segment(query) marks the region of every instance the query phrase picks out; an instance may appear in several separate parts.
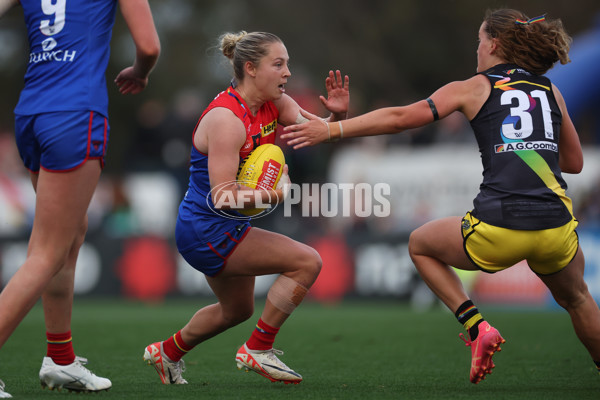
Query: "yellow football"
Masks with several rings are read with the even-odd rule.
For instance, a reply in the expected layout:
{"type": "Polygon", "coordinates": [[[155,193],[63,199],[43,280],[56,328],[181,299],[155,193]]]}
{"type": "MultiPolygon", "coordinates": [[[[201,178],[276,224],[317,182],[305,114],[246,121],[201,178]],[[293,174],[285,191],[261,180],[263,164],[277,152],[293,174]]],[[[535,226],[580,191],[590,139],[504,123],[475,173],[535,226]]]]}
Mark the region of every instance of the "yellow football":
{"type": "MultiPolygon", "coordinates": [[[[275,188],[281,176],[285,162],[285,158],[283,152],[279,146],[272,144],[263,144],[254,149],[240,164],[237,176],[238,183],[251,188],[269,190],[275,188]]],[[[263,212],[266,208],[256,208],[252,209],[242,209],[236,210],[247,216],[253,216],[263,212]]]]}

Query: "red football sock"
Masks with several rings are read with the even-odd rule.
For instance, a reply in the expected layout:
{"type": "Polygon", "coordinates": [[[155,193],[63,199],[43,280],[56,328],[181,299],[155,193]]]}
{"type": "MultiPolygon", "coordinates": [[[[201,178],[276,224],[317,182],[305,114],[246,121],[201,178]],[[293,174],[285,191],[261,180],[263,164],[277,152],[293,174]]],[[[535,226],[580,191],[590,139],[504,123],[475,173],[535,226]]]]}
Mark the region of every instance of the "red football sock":
{"type": "Polygon", "coordinates": [[[52,358],[55,364],[62,365],[67,365],[73,363],[75,359],[75,354],[73,349],[71,332],[70,330],[64,333],[55,334],[46,332],[47,340],[47,356],[52,358]]]}
{"type": "Polygon", "coordinates": [[[268,350],[272,348],[276,336],[280,328],[275,328],[270,326],[260,319],[259,320],[255,329],[246,344],[247,347],[252,350],[268,350]]]}
{"type": "Polygon", "coordinates": [[[186,344],[183,340],[181,335],[181,331],[178,332],[163,342],[163,351],[166,356],[173,362],[177,362],[186,354],[191,350],[192,350],[194,346],[190,346],[186,344]]]}

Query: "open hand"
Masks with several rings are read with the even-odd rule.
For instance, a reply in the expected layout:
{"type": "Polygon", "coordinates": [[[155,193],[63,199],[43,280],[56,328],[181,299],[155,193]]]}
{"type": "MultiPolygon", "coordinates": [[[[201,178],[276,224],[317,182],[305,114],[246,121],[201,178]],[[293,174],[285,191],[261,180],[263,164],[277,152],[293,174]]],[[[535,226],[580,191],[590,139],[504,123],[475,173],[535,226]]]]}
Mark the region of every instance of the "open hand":
{"type": "Polygon", "coordinates": [[[327,92],[327,99],[323,96],[319,96],[320,100],[327,110],[336,115],[336,120],[345,119],[349,106],[349,78],[347,74],[342,81],[342,76],[340,71],[336,69],[335,74],[331,70],[325,81],[327,92]]]}

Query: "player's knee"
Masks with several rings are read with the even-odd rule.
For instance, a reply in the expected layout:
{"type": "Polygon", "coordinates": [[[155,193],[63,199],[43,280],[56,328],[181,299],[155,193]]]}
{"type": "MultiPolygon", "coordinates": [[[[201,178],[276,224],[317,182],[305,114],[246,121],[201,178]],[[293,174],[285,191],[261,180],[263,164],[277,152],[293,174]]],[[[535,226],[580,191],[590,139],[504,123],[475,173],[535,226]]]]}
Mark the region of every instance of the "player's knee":
{"type": "Polygon", "coordinates": [[[315,277],[316,278],[319,274],[321,270],[323,264],[322,259],[320,255],[315,249],[311,248],[310,249],[310,255],[307,257],[309,258],[307,262],[307,269],[311,275],[315,277]]]}
{"type": "Polygon", "coordinates": [[[86,215],[76,235],[75,242],[75,244],[79,246],[80,248],[83,243],[88,229],[88,219],[86,215]]]}
{"type": "Polygon", "coordinates": [[[422,254],[422,240],[423,236],[421,233],[420,229],[416,229],[410,234],[408,242],[408,249],[410,257],[414,260],[414,257],[422,254]]]}
{"type": "Polygon", "coordinates": [[[579,292],[574,295],[570,296],[563,300],[561,306],[567,310],[572,309],[576,309],[581,306],[586,302],[587,298],[586,293],[579,292]]]}
{"type": "Polygon", "coordinates": [[[76,231],[71,245],[70,252],[78,252],[81,247],[84,243],[87,232],[88,226],[88,221],[87,216],[86,216],[83,221],[78,230],[76,231]]]}
{"type": "Polygon", "coordinates": [[[567,292],[553,293],[553,296],[557,303],[564,309],[569,310],[576,309],[582,305],[587,301],[588,296],[588,292],[587,285],[583,281],[580,286],[571,290],[567,292]]]}
{"type": "Polygon", "coordinates": [[[312,285],[317,278],[321,270],[322,266],[322,260],[318,252],[314,249],[306,245],[302,255],[296,259],[297,264],[298,262],[297,268],[301,275],[302,275],[302,279],[298,279],[301,283],[307,286],[312,285]]]}

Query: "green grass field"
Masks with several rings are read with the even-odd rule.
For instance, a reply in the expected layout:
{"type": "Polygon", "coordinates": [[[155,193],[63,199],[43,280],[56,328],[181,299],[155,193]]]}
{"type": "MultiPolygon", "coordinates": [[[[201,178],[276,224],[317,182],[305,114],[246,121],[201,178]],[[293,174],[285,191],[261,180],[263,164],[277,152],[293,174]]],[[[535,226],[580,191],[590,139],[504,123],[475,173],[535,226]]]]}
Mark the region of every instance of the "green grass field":
{"type": "Polygon", "coordinates": [[[297,386],[272,383],[257,374],[238,371],[234,361],[235,351],[249,336],[262,308],[260,303],[252,319],[199,346],[186,356],[188,385],[162,385],[153,368],[142,363],[143,348],[148,344],[172,334],[184,324],[197,309],[209,301],[205,299],[198,302],[173,300],[157,306],[110,300],[80,300],[76,302],[73,321],[74,346],[77,353],[90,359],[90,370],[112,379],[113,387],[110,391],[89,395],[42,390],[37,376],[45,350],[45,334],[41,307],[37,304],[0,352],[0,376],[15,399],[32,399],[88,396],[107,399],[387,399],[598,399],[600,395],[600,379],[586,351],[574,335],[567,314],[563,312],[540,312],[506,311],[482,307],[484,316],[496,326],[507,340],[502,351],[493,357],[497,366],[492,375],[478,385],[469,383],[470,351],[457,336],[463,330],[448,311],[414,312],[395,301],[347,302],[333,307],[307,302],[296,311],[278,335],[276,347],[286,351],[282,360],[304,376],[304,381],[297,386]]]}

